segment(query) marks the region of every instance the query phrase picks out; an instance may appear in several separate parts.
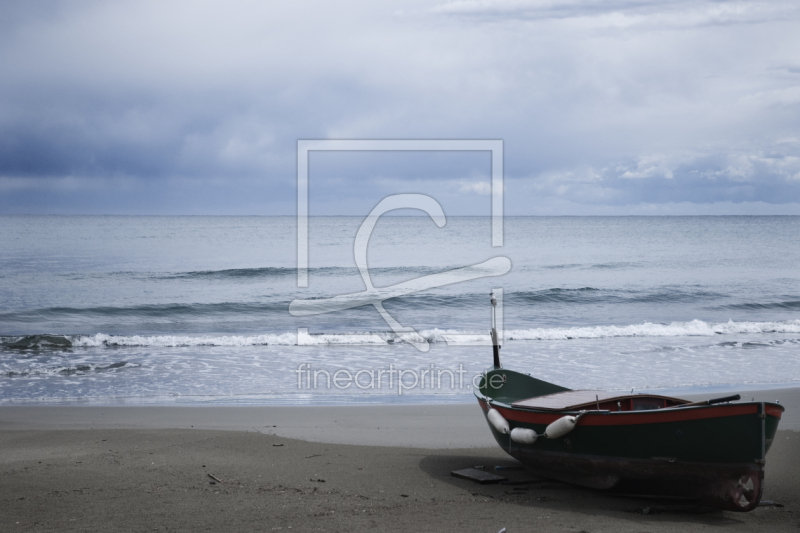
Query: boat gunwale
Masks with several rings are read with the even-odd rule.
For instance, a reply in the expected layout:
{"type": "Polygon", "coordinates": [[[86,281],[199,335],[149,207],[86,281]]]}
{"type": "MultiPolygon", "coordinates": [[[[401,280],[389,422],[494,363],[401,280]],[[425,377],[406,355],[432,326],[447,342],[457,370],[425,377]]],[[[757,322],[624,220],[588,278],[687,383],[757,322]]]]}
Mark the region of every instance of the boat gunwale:
{"type": "MultiPolygon", "coordinates": [[[[705,405],[677,406],[648,410],[619,411],[599,410],[584,410],[580,426],[629,425],[653,424],[735,416],[756,415],[760,413],[759,407],[763,404],[766,416],[771,416],[780,420],[785,409],[782,405],[771,402],[752,402],[705,405]],[[610,415],[614,418],[594,421],[591,419],[599,416],[606,417],[610,415]],[[635,421],[629,418],[634,416],[640,419],[635,421]],[[723,413],[733,409],[737,412],[723,413]],[[769,405],[771,412],[766,411],[769,405]],[[665,415],[670,420],[664,420],[665,415]],[[713,409],[714,413],[708,412],[713,409]]],[[[551,418],[551,422],[565,415],[577,416],[583,410],[550,410],[519,407],[475,394],[482,408],[486,405],[486,409],[497,407],[514,413],[540,415],[551,418]]],[[[550,423],[545,421],[539,422],[534,422],[516,419],[511,416],[510,421],[526,423],[550,423]]]]}

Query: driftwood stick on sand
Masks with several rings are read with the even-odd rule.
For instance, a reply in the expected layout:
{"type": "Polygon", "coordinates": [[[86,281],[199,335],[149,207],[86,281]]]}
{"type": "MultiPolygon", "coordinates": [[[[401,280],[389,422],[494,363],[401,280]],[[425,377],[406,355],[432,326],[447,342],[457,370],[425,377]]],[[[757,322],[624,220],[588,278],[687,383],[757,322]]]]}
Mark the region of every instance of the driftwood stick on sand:
{"type": "Polygon", "coordinates": [[[223,481],[213,475],[214,474],[208,473],[207,475],[212,479],[221,484],[223,483],[223,481]]]}

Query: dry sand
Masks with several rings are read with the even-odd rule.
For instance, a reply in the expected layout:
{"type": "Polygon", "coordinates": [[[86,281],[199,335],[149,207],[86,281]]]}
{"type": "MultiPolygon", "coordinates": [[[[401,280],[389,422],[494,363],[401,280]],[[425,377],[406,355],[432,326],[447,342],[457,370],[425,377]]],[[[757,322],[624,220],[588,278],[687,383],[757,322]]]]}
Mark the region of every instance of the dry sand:
{"type": "MultiPolygon", "coordinates": [[[[511,533],[526,531],[680,531],[706,529],[742,531],[798,531],[800,522],[800,428],[794,413],[800,412],[800,388],[746,394],[750,397],[779,399],[788,409],[767,460],[764,499],[777,501],[784,507],[762,507],[748,514],[704,510],[685,503],[615,496],[542,480],[526,486],[482,485],[451,477],[450,471],[473,466],[515,465],[492,441],[477,405],[325,407],[0,407],[0,531],[474,531],[495,533],[504,527],[511,533]]],[[[511,470],[503,475],[529,480],[529,473],[511,470]]]]}

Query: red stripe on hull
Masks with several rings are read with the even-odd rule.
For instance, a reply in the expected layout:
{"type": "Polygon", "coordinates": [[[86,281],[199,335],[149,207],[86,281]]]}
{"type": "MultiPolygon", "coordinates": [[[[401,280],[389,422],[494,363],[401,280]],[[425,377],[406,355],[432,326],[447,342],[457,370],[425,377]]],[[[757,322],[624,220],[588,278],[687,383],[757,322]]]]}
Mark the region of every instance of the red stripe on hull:
{"type": "MultiPolygon", "coordinates": [[[[729,404],[720,406],[704,407],[695,407],[683,409],[677,408],[639,412],[635,411],[613,412],[605,414],[594,414],[590,412],[583,416],[580,421],[580,426],[611,426],[653,424],[745,415],[758,413],[759,404],[747,404],[741,405],[729,404]]],[[[498,406],[493,406],[507,420],[532,424],[549,424],[562,417],[565,413],[548,413],[510,409],[498,406]]],[[[780,418],[782,409],[776,406],[767,406],[767,414],[780,418]]],[[[478,400],[485,412],[489,409],[484,400],[478,400]]]]}
{"type": "Polygon", "coordinates": [[[784,408],[778,406],[772,405],[765,405],[765,411],[767,415],[773,416],[780,419],[784,408]]]}

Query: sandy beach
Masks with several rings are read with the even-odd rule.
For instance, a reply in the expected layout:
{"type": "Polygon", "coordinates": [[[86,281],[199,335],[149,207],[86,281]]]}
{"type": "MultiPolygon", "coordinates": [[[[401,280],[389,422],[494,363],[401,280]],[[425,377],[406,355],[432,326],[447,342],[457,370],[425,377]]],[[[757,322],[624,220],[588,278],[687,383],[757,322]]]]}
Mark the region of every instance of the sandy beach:
{"type": "Polygon", "coordinates": [[[613,495],[540,479],[520,470],[501,470],[509,479],[532,482],[525,485],[482,485],[452,477],[450,471],[479,465],[489,469],[517,464],[494,444],[476,405],[317,407],[139,407],[7,406],[0,408],[0,531],[469,531],[496,532],[505,527],[509,531],[671,531],[722,528],[740,531],[796,531],[800,524],[800,388],[745,393],[749,398],[779,400],[787,407],[778,436],[767,458],[764,498],[782,506],[765,506],[747,514],[712,511],[688,503],[613,495]]]}

